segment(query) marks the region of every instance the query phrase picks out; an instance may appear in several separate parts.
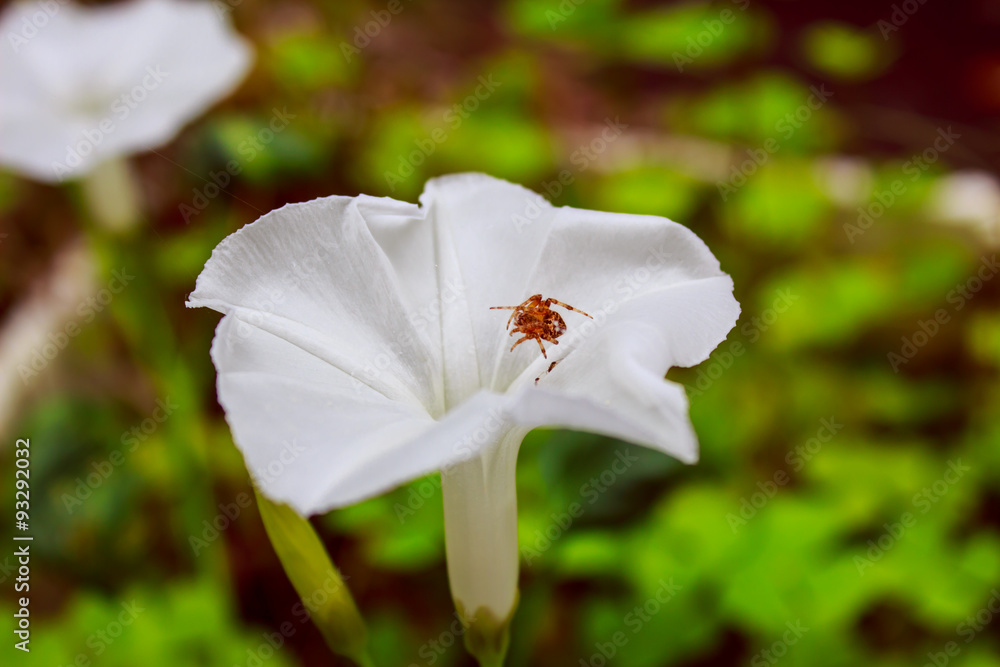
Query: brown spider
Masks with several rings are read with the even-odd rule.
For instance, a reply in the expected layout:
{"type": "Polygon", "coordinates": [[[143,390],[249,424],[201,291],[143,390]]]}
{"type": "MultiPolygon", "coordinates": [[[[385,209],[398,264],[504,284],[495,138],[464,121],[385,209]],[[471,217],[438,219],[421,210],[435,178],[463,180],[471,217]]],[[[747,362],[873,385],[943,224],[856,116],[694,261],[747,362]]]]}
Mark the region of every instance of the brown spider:
{"type": "Polygon", "coordinates": [[[566,330],[566,324],[560,315],[549,307],[554,304],[579,313],[593,319],[590,315],[578,309],[557,300],[549,298],[543,298],[541,294],[535,294],[518,306],[496,307],[490,309],[510,309],[514,311],[508,320],[507,327],[514,321],[515,327],[510,331],[510,335],[525,334],[522,338],[516,341],[512,347],[511,351],[524,341],[532,339],[536,340],[545,358],[548,356],[541,340],[549,341],[554,345],[558,344],[557,338],[563,335],[566,330]]]}

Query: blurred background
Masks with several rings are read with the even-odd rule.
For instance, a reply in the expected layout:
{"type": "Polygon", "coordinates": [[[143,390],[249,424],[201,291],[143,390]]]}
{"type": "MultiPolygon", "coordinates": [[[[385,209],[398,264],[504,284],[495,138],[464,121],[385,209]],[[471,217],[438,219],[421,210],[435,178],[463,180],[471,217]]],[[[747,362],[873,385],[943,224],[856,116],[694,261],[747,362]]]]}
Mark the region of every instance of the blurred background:
{"type": "MultiPolygon", "coordinates": [[[[6,379],[0,403],[0,567],[0,628],[14,665],[339,665],[302,611],[261,526],[247,474],[217,402],[208,350],[218,315],[182,305],[211,250],[222,238],[273,208],[326,195],[367,193],[414,201],[430,176],[474,169],[523,184],[560,205],[668,216],[702,236],[733,278],[744,314],[726,342],[699,368],[672,370],[668,378],[686,384],[703,457],[696,467],[608,438],[560,431],[533,431],[521,450],[518,475],[523,580],[508,664],[534,666],[994,666],[1000,664],[1000,305],[995,254],[1000,238],[1000,2],[992,0],[873,2],[763,0],[669,3],[620,0],[401,0],[390,15],[385,1],[220,1],[214,4],[258,50],[253,70],[235,93],[191,123],[168,146],[130,158],[143,197],[143,221],[129,234],[111,234],[87,220],[78,185],[46,185],[0,171],[0,306],[6,379]],[[31,438],[31,654],[14,652],[14,446],[16,438],[31,438]],[[52,359],[20,374],[11,359],[28,359],[69,322],[80,328],[52,359]],[[82,246],[95,261],[94,276],[73,273],[82,246]]],[[[439,480],[433,477],[313,521],[369,623],[377,664],[473,666],[456,633],[445,568],[439,480]]]]}

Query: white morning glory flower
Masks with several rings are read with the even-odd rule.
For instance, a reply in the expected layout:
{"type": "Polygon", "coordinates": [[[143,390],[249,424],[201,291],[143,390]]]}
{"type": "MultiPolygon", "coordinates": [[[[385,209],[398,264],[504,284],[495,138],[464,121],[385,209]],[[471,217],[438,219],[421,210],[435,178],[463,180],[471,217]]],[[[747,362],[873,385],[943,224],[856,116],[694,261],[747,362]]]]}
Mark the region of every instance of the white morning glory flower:
{"type": "Polygon", "coordinates": [[[0,18],[0,37],[3,41],[0,67],[0,163],[39,180],[52,182],[83,175],[108,159],[157,147],[170,141],[185,124],[232,91],[244,77],[252,61],[253,49],[218,13],[212,3],[183,0],[144,0],[97,7],[81,7],[65,0],[13,3],[0,18]]]}
{"type": "Polygon", "coordinates": [[[465,619],[494,626],[505,623],[516,604],[518,568],[514,466],[522,436],[537,426],[557,426],[605,434],[657,449],[690,463],[698,457],[683,386],[663,380],[670,366],[691,366],[705,359],[733,327],[739,313],[731,280],[702,241],[688,229],[665,218],[554,207],[534,192],[481,174],[462,174],[429,181],[418,205],[383,198],[333,196],[277,209],[228,237],[213,252],[187,304],[223,312],[212,347],[220,402],[253,477],[264,493],[307,516],[358,502],[432,471],[442,470],[448,566],[453,596],[465,619]],[[565,336],[544,343],[546,357],[533,339],[515,348],[506,324],[513,311],[490,308],[518,305],[536,293],[575,306],[593,318],[552,305],[566,324],[565,336]]]}

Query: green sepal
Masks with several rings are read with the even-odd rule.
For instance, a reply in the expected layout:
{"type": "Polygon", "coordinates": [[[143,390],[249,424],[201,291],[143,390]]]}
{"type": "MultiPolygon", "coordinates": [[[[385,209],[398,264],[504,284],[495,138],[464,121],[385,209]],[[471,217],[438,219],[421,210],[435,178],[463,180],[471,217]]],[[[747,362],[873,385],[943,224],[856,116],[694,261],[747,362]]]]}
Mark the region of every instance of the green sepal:
{"type": "Polygon", "coordinates": [[[507,653],[510,637],[510,625],[518,604],[519,594],[515,599],[510,612],[504,619],[500,619],[486,607],[481,607],[470,617],[460,602],[456,601],[456,607],[460,618],[466,627],[464,641],[467,650],[479,663],[481,667],[502,667],[507,653]]]}
{"type": "Polygon", "coordinates": [[[373,665],[367,650],[367,629],[347,586],[329,556],[311,524],[287,505],[274,503],[255,489],[259,511],[266,531],[287,575],[332,651],[350,658],[363,667],[373,665]]]}

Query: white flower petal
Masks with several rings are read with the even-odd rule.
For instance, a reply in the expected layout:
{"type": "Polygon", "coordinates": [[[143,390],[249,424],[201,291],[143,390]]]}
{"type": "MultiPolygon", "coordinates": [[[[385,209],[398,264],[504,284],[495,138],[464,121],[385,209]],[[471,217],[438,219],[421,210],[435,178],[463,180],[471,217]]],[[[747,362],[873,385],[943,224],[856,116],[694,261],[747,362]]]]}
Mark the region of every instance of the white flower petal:
{"type": "Polygon", "coordinates": [[[434,267],[436,263],[433,225],[419,206],[386,198],[376,198],[362,195],[356,198],[358,211],[366,223],[374,239],[386,256],[398,280],[402,298],[410,314],[410,320],[416,330],[426,337],[437,364],[441,365],[441,308],[443,303],[452,301],[459,296],[456,285],[439,283],[434,267]]]}
{"type": "MultiPolygon", "coordinates": [[[[492,306],[514,306],[525,300],[532,292],[525,293],[527,280],[539,259],[555,210],[544,198],[522,187],[481,174],[460,174],[429,181],[420,199],[435,230],[438,284],[452,286],[458,297],[443,306],[443,330],[446,373],[454,388],[447,397],[448,405],[457,405],[482,387],[491,387],[497,364],[511,345],[504,327],[511,311],[488,310],[492,306]]],[[[516,359],[522,369],[534,355],[519,348],[516,359]]]]}
{"type": "Polygon", "coordinates": [[[206,107],[230,93],[247,72],[252,59],[252,46],[236,33],[211,3],[182,0],[139,0],[107,7],[83,8],[71,3],[17,3],[0,16],[0,35],[22,35],[26,26],[42,25],[25,41],[12,44],[14,55],[0,59],[0,87],[5,91],[0,103],[0,161],[41,180],[58,181],[68,174],[81,175],[105,159],[156,147],[169,141],[183,125],[201,113],[206,107]]]}
{"type": "MultiPolygon", "coordinates": [[[[472,306],[460,314],[472,319],[472,341],[451,346],[463,355],[470,346],[476,350],[479,385],[503,392],[540,354],[536,344],[523,344],[510,353],[514,338],[504,329],[510,311],[489,311],[490,306],[515,306],[536,293],[568,303],[595,316],[642,295],[675,285],[723,275],[717,261],[702,241],[687,228],[661,217],[605,213],[569,208],[554,208],[538,195],[513,184],[479,174],[464,174],[430,181],[421,200],[440,237],[452,245],[451,251],[458,259],[454,269],[438,266],[439,283],[449,281],[459,285],[472,306]]],[[[712,323],[725,331],[720,339],[715,331],[686,330],[683,335],[711,343],[676,352],[672,365],[690,365],[702,361],[733,324],[712,323]]],[[[568,333],[589,322],[583,315],[559,309],[568,325],[568,333]]],[[[545,342],[546,348],[559,353],[560,348],[545,342]]],[[[729,287],[729,305],[735,306],[729,287]]]]}
{"type": "Polygon", "coordinates": [[[347,197],[330,197],[301,204],[289,205],[268,214],[226,238],[214,251],[187,302],[190,307],[206,306],[223,313],[240,312],[240,317],[309,351],[392,399],[410,403],[436,416],[442,413],[439,353],[430,345],[428,335],[414,326],[392,265],[372,236],[358,208],[358,201],[347,197]]]}
{"type": "Polygon", "coordinates": [[[732,284],[704,243],[688,229],[664,218],[551,207],[543,198],[518,186],[474,173],[432,180],[421,199],[440,237],[451,243],[458,261],[451,274],[439,265],[439,281],[455,281],[468,298],[462,309],[452,308],[453,320],[471,317],[471,340],[446,345],[444,353],[456,368],[471,348],[476,356],[476,379],[465,396],[483,386],[500,393],[524,385],[545,374],[541,387],[553,395],[527,397],[515,408],[526,426],[560,425],[597,431],[662,449],[690,463],[697,458],[697,444],[687,416],[687,403],[683,389],[662,379],[671,366],[689,366],[704,360],[734,326],[740,310],[732,294],[732,284]],[[509,351],[515,339],[504,329],[509,311],[487,310],[492,305],[517,305],[536,292],[566,302],[596,317],[596,321],[558,307],[569,329],[557,344],[546,342],[549,358],[542,358],[534,341],[509,351]],[[551,361],[561,362],[550,375],[544,373],[551,361]]]}
{"type": "Polygon", "coordinates": [[[390,398],[339,368],[317,349],[289,340],[296,337],[269,320],[259,327],[243,318],[253,311],[234,309],[220,321],[213,344],[212,357],[218,371],[218,394],[234,436],[260,489],[273,499],[288,503],[305,516],[354,503],[451,464],[474,458],[481,449],[495,444],[504,432],[500,418],[504,397],[482,392],[437,422],[418,404],[390,398]]]}
{"type": "Polygon", "coordinates": [[[236,440],[265,493],[309,514],[352,503],[471,455],[501,437],[495,419],[506,397],[483,391],[444,416],[441,394],[440,323],[430,316],[422,323],[411,316],[413,305],[431,297],[434,272],[425,270],[423,280],[399,281],[395,272],[410,260],[407,249],[419,258],[430,237],[415,206],[368,198],[332,197],[278,209],[227,238],[215,249],[187,305],[206,306],[227,314],[216,335],[212,354],[219,373],[219,393],[236,440]],[[277,480],[267,473],[291,441],[308,451],[277,480]],[[396,228],[401,235],[396,246],[389,242],[396,228]]]}
{"type": "Polygon", "coordinates": [[[685,282],[637,296],[618,307],[603,327],[589,321],[579,330],[583,340],[548,373],[548,360],[533,364],[514,384],[521,387],[533,385],[536,377],[540,377],[536,392],[527,391],[512,413],[515,420],[526,426],[560,426],[601,433],[664,451],[690,464],[697,460],[697,440],[688,418],[688,403],[683,387],[663,379],[669,367],[690,365],[704,359],[725,337],[737,319],[740,310],[732,294],[732,283],[727,275],[685,282]]]}
{"type": "MultiPolygon", "coordinates": [[[[258,486],[272,499],[286,502],[305,515],[322,511],[334,504],[346,504],[383,491],[405,480],[406,476],[384,484],[367,477],[354,480],[369,486],[348,494],[337,482],[350,479],[372,454],[388,449],[395,451],[395,446],[434,423],[419,406],[391,399],[304,348],[244,320],[238,312],[222,318],[213,343],[212,356],[218,372],[218,393],[235,439],[258,486]]],[[[410,476],[421,471],[405,470],[410,476]]],[[[394,471],[384,471],[389,479],[394,471]]]]}
{"type": "MultiPolygon", "coordinates": [[[[646,306],[625,308],[625,304],[668,288],[723,275],[715,258],[701,240],[686,227],[661,217],[605,213],[562,207],[554,219],[535,270],[523,279],[522,293],[542,295],[560,300],[586,312],[596,321],[555,306],[567,324],[567,332],[553,349],[550,361],[563,358],[574,346],[577,332],[591,330],[594,324],[628,322],[638,315],[644,318],[647,311],[677,305],[683,308],[665,312],[666,317],[683,325],[676,330],[691,342],[702,341],[704,345],[679,348],[676,341],[668,341],[674,350],[670,365],[692,365],[704,359],[732,327],[739,309],[732,295],[732,282],[728,282],[728,304],[736,309],[731,321],[717,321],[706,317],[698,303],[647,302],[646,306]],[[701,323],[713,325],[711,331],[700,328],[701,323]]],[[[506,355],[498,367],[494,387],[508,387],[523,370],[511,355],[506,355]]]]}

